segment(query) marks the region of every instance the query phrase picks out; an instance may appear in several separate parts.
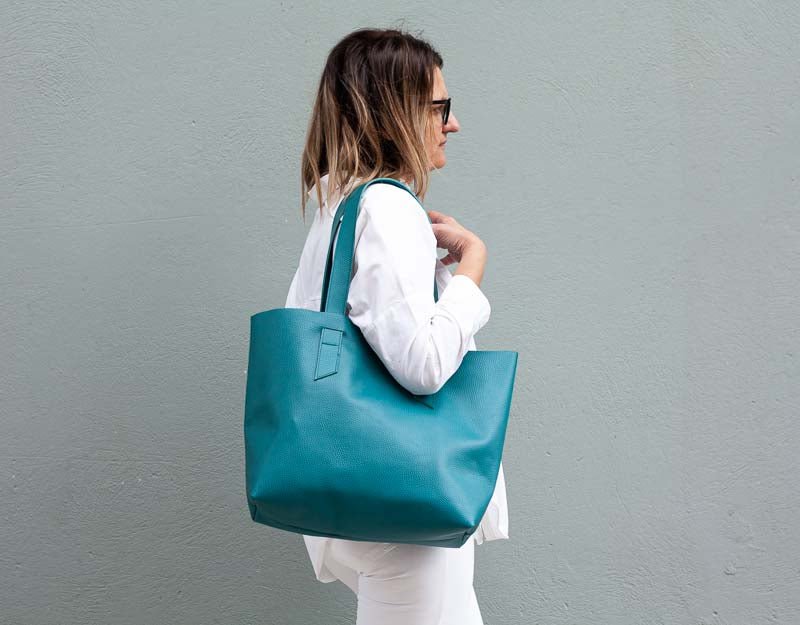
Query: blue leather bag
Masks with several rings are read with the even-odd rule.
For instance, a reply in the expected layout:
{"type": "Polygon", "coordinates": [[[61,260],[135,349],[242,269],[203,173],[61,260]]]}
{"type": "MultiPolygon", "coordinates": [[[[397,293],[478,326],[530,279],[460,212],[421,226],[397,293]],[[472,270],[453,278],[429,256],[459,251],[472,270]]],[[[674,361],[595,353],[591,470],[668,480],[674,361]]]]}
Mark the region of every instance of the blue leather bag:
{"type": "MultiPolygon", "coordinates": [[[[404,183],[390,178],[375,178],[356,187],[340,205],[333,222],[324,277],[320,311],[289,307],[267,310],[251,316],[244,419],[247,502],[253,522],[306,535],[336,537],[350,540],[405,543],[456,548],[462,546],[478,527],[494,491],[504,445],[518,357],[517,351],[468,350],[460,366],[439,391],[429,395],[413,395],[395,380],[345,312],[353,264],[355,227],[361,196],[369,185],[379,182],[393,184],[416,196],[404,183]]],[[[434,299],[439,299],[434,280],[434,299]]]]}

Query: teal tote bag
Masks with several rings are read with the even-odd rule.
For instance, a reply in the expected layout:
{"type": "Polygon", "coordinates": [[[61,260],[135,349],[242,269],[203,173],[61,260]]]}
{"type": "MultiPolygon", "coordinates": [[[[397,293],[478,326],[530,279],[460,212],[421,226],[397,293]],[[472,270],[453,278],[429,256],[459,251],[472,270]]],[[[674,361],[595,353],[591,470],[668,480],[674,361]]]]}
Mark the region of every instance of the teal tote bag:
{"type": "MultiPolygon", "coordinates": [[[[359,541],[393,542],[457,548],[463,545],[478,527],[493,493],[502,455],[518,359],[517,351],[472,350],[466,353],[460,366],[439,391],[429,395],[413,395],[395,380],[345,312],[353,261],[355,228],[361,196],[368,186],[378,182],[396,185],[417,197],[404,183],[390,178],[377,178],[360,184],[341,202],[332,226],[319,311],[291,307],[267,310],[251,316],[244,414],[246,493],[251,518],[255,522],[291,532],[359,541]]],[[[439,299],[434,281],[434,299],[439,299]]]]}

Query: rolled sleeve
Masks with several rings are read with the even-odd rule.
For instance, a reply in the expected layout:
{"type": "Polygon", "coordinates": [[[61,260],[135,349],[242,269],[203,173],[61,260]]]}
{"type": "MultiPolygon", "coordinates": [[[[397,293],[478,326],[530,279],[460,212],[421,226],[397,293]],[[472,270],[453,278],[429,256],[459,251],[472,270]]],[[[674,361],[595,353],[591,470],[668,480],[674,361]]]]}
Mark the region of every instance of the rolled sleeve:
{"type": "Polygon", "coordinates": [[[485,295],[476,283],[469,277],[463,274],[454,274],[438,301],[437,305],[448,312],[452,318],[457,320],[462,330],[462,334],[467,340],[475,334],[488,322],[491,312],[491,306],[485,295]]]}

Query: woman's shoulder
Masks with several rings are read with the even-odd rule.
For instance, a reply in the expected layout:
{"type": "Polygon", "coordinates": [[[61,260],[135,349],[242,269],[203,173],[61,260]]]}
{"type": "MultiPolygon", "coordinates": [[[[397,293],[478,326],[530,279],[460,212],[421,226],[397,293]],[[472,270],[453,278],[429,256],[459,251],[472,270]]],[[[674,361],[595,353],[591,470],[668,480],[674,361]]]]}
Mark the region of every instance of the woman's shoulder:
{"type": "Polygon", "coordinates": [[[422,205],[409,187],[399,181],[403,186],[398,186],[390,182],[384,181],[377,181],[370,184],[364,191],[362,195],[362,202],[367,202],[367,197],[371,201],[381,200],[386,202],[399,203],[414,205],[421,209],[422,205]]]}
{"type": "Polygon", "coordinates": [[[378,226],[390,228],[395,227],[402,229],[415,228],[432,234],[427,213],[423,206],[412,192],[406,188],[400,187],[390,183],[377,182],[372,184],[364,190],[361,198],[360,211],[364,217],[378,226]]]}

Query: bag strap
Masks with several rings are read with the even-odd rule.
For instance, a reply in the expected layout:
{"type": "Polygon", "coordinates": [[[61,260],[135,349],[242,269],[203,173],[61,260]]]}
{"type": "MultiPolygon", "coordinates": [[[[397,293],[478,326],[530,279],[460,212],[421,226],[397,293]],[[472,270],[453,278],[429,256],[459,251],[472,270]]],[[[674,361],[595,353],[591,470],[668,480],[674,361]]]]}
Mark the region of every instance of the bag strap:
{"type": "MultiPolygon", "coordinates": [[[[351,276],[354,253],[355,226],[360,209],[360,202],[363,192],[372,184],[379,182],[388,183],[403,189],[410,193],[424,210],[424,208],[418,198],[408,186],[394,178],[380,177],[363,183],[351,191],[349,195],[340,203],[333,220],[322,287],[320,312],[330,311],[345,314],[351,276]]],[[[434,301],[438,301],[438,289],[434,275],[434,301]]],[[[426,216],[430,222],[430,217],[426,211],[426,216]]]]}

